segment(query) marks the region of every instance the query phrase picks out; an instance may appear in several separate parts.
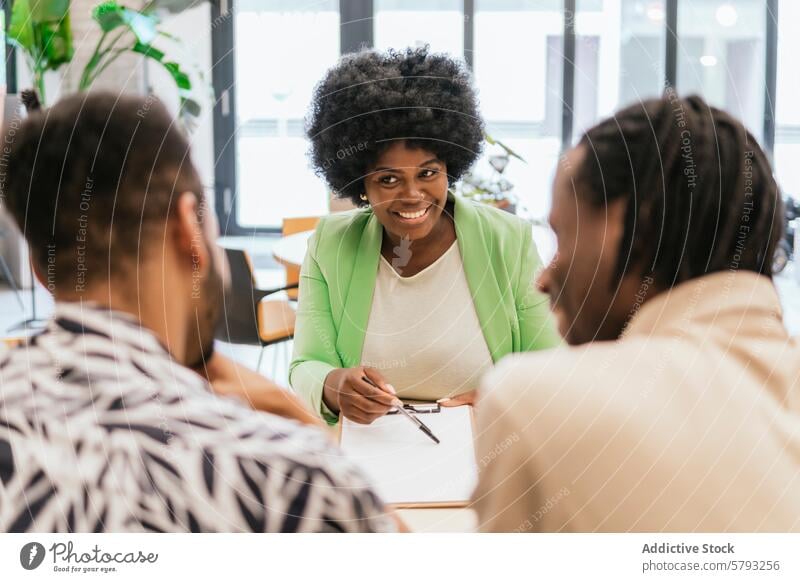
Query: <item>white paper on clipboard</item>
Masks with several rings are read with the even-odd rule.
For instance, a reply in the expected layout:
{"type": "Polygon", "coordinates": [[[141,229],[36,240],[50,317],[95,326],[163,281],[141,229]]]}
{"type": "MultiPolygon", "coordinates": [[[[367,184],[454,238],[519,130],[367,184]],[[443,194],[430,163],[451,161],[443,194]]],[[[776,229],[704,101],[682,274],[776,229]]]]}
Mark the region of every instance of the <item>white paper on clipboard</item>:
{"type": "Polygon", "coordinates": [[[402,415],[387,415],[366,426],[344,419],[342,424],[341,445],[348,457],[356,463],[372,482],[384,502],[400,506],[424,504],[439,505],[465,504],[470,498],[477,483],[478,474],[474,451],[471,406],[443,407],[439,413],[419,414],[420,418],[441,441],[437,445],[402,415]]]}

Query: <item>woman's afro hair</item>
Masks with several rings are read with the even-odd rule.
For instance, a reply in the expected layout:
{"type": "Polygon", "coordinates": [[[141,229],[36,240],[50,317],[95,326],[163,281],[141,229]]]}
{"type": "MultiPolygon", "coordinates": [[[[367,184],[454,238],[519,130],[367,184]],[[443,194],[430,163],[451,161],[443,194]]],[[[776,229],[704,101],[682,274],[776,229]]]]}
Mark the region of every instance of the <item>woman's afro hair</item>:
{"type": "Polygon", "coordinates": [[[343,57],[337,65],[328,71],[315,89],[306,124],[306,133],[311,143],[310,156],[315,173],[326,181],[337,196],[351,199],[357,205],[363,205],[360,196],[364,191],[363,180],[369,167],[373,165],[384,150],[399,140],[404,140],[408,146],[424,148],[445,162],[450,183],[457,181],[479,157],[483,143],[483,122],[479,114],[476,94],[468,71],[463,64],[445,55],[431,53],[425,48],[389,52],[367,51],[343,57]]]}

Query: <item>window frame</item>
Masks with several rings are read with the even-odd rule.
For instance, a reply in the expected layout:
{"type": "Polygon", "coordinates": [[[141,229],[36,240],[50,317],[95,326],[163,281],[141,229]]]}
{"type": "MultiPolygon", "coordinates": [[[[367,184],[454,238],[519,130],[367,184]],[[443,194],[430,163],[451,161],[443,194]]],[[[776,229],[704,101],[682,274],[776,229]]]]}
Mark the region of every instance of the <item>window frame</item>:
{"type": "Polygon", "coordinates": [[[6,94],[12,94],[17,92],[16,52],[14,46],[8,42],[7,28],[11,18],[11,8],[12,0],[0,0],[0,7],[3,11],[5,16],[5,21],[6,31],[3,32],[5,42],[6,84],[6,94]]]}

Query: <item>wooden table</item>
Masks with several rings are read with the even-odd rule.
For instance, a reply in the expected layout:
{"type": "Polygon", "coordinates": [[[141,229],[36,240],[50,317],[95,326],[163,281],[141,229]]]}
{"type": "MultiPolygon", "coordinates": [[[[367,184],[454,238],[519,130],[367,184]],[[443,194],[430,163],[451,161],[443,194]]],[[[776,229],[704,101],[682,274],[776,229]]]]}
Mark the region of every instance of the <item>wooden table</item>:
{"type": "Polygon", "coordinates": [[[400,509],[396,511],[412,532],[466,533],[476,532],[478,520],[476,512],[469,508],[419,508],[415,509],[400,509]]]}

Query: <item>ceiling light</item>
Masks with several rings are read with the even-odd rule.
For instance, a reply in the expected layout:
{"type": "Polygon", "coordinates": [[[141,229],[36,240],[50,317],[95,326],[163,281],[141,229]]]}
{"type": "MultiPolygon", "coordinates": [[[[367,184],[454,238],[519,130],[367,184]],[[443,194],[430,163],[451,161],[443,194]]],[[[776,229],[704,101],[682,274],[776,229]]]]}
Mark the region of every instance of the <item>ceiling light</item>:
{"type": "Polygon", "coordinates": [[[719,24],[724,27],[730,27],[735,25],[738,20],[738,13],[735,7],[730,3],[723,3],[717,9],[716,14],[716,18],[719,24]]]}
{"type": "Polygon", "coordinates": [[[648,5],[646,13],[648,18],[653,21],[660,22],[664,20],[665,16],[665,12],[664,7],[662,2],[653,2],[648,5]]]}
{"type": "Polygon", "coordinates": [[[712,67],[717,65],[718,61],[717,57],[713,55],[704,55],[700,57],[700,62],[703,66],[708,67],[712,67]]]}

